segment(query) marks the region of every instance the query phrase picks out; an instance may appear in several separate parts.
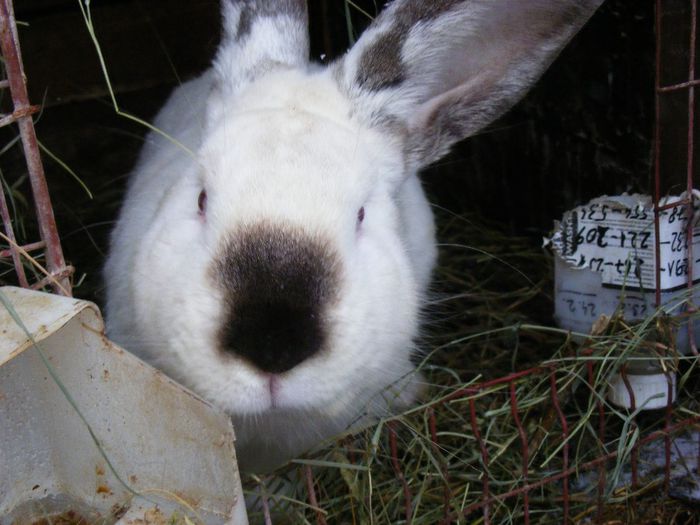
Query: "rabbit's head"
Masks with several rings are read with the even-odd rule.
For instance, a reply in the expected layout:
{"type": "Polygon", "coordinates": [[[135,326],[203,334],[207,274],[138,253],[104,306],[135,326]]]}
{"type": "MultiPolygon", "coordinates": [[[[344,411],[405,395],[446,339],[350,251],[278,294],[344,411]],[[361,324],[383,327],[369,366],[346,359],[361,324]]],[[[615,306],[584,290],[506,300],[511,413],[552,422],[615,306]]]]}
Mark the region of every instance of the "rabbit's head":
{"type": "Polygon", "coordinates": [[[602,0],[397,0],[386,7],[345,57],[325,68],[308,64],[307,11],[303,0],[223,0],[224,32],[213,70],[178,90],[155,123],[192,150],[153,137],[137,168],[114,237],[107,268],[109,333],[130,348],[144,348],[149,357],[173,375],[234,416],[243,467],[266,468],[361,420],[362,415],[377,416],[394,404],[405,405],[416,397],[419,381],[411,361],[421,308],[436,255],[432,217],[415,172],[444,155],[452,144],[488,124],[520,98],[602,0]]]}

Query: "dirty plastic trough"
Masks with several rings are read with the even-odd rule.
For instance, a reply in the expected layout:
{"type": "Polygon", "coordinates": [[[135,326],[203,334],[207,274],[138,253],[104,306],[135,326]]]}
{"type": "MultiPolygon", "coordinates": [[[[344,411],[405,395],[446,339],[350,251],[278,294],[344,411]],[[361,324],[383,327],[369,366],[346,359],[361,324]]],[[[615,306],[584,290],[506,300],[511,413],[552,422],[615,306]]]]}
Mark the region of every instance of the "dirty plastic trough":
{"type": "Polygon", "coordinates": [[[156,370],[107,340],[104,334],[104,325],[99,310],[93,303],[6,286],[0,292],[13,308],[0,304],[0,525],[50,524],[73,525],[104,524],[247,524],[247,520],[234,449],[234,433],[228,417],[156,370]],[[71,397],[85,421],[69,400],[71,397]],[[60,390],[59,381],[69,395],[60,390]]]}

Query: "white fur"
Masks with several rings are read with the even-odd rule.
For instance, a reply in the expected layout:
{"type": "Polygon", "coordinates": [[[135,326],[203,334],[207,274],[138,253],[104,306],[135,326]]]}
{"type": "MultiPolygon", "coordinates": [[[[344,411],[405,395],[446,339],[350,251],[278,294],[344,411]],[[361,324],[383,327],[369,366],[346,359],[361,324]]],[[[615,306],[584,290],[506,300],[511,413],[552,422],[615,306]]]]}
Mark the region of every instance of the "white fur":
{"type": "MultiPolygon", "coordinates": [[[[199,152],[196,158],[166,139],[153,135],[136,170],[114,237],[107,268],[109,336],[155,361],[167,372],[234,415],[242,465],[258,469],[270,467],[330,435],[343,431],[367,407],[374,414],[388,408],[373,400],[387,386],[413,373],[410,356],[417,327],[417,314],[436,255],[431,212],[415,175],[406,179],[401,152],[395,140],[350,121],[347,101],[326,72],[310,74],[292,70],[269,74],[239,94],[235,102],[216,107],[215,129],[206,129],[207,139],[201,146],[201,126],[195,122],[206,105],[194,96],[208,77],[184,85],[175,93],[155,124],[199,152]],[[281,222],[332,235],[346,265],[341,298],[331,315],[338,325],[333,334],[333,351],[294,368],[281,378],[275,410],[271,410],[267,377],[243,363],[220,358],[212,340],[221,316],[220,291],[205,275],[219,245],[234,228],[261,220],[281,222]],[[197,197],[203,183],[209,193],[206,225],[197,216],[197,197]],[[356,211],[364,204],[367,214],[359,240],[355,232],[356,211]],[[273,141],[295,144],[292,148],[269,148],[273,141]],[[258,457],[257,448],[269,450],[258,457]]],[[[405,403],[413,397],[416,386],[403,386],[405,403]]]]}
{"type": "MultiPolygon", "coordinates": [[[[151,133],[130,181],[106,265],[108,334],[111,338],[146,358],[232,415],[238,438],[238,455],[242,468],[264,471],[330,437],[413,401],[421,385],[411,361],[419,315],[436,257],[433,217],[406,149],[409,136],[375,124],[362,106],[363,96],[373,112],[381,110],[376,101],[387,99],[353,88],[351,74],[358,66],[358,53],[350,53],[344,62],[326,70],[299,62],[309,45],[299,32],[304,22],[285,15],[257,18],[243,39],[233,33],[247,3],[225,0],[225,36],[213,69],[176,90],[153,124],[165,134],[151,133]],[[272,390],[269,375],[217,348],[217,331],[224,320],[223,291],[210,274],[213,262],[228,239],[240,228],[261,223],[284,225],[329,240],[341,263],[338,299],[328,313],[331,327],[329,348],[275,378],[272,390]],[[198,215],[197,200],[203,187],[208,195],[206,219],[198,215]],[[358,233],[356,224],[359,207],[365,207],[366,217],[358,233]]],[[[420,55],[419,43],[423,38],[445,67],[455,67],[448,61],[455,48],[444,41],[459,29],[450,24],[440,26],[443,30],[431,36],[428,26],[413,27],[402,56],[420,55]]],[[[393,21],[385,16],[357,45],[363,51],[393,21]]],[[[405,113],[425,102],[408,96],[391,108],[405,113]]],[[[434,86],[429,89],[433,106],[440,97],[434,86]]],[[[477,16],[467,28],[480,24],[477,16]]],[[[537,61],[541,70],[549,59],[537,61]]]]}

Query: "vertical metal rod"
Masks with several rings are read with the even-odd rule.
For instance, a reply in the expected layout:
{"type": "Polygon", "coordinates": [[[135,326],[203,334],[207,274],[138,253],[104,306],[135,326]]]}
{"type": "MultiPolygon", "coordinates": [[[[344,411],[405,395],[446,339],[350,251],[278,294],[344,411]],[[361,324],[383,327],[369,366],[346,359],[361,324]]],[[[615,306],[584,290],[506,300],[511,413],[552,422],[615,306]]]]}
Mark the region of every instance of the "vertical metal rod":
{"type": "Polygon", "coordinates": [[[9,251],[11,255],[20,286],[27,288],[30,286],[29,285],[20,255],[17,250],[16,245],[16,239],[5,195],[4,187],[0,187],[0,216],[2,220],[6,234],[10,241],[9,251]]]}
{"type": "Polygon", "coordinates": [[[477,392],[472,392],[469,399],[470,419],[472,430],[479,446],[482,458],[483,469],[482,473],[483,477],[482,484],[482,500],[484,504],[482,509],[484,518],[484,525],[490,525],[490,505],[489,501],[490,496],[489,491],[489,454],[479,430],[474,397],[472,396],[477,392]]]}
{"type": "Polygon", "coordinates": [[[655,7],[655,16],[656,20],[655,27],[656,32],[655,69],[655,116],[654,139],[654,238],[655,274],[655,305],[658,309],[661,303],[661,261],[660,228],[660,214],[661,212],[659,208],[661,197],[660,154],[660,136],[661,132],[660,113],[660,88],[661,56],[660,52],[661,44],[661,0],[656,0],[655,7]]]}
{"type": "MultiPolygon", "coordinates": [[[[693,248],[694,218],[694,154],[695,86],[691,84],[688,88],[688,123],[686,192],[689,203],[687,209],[688,225],[686,232],[688,265],[687,288],[692,289],[694,280],[693,272],[694,266],[693,248]]],[[[690,82],[695,80],[695,72],[697,29],[697,0],[691,0],[691,24],[688,74],[690,82]]],[[[698,350],[696,345],[693,320],[689,319],[687,326],[689,345],[694,355],[698,355],[698,350]]],[[[691,295],[690,302],[692,312],[696,309],[691,295]]]]}
{"type": "Polygon", "coordinates": [[[410,490],[406,479],[402,471],[398,455],[397,436],[395,428],[395,422],[388,423],[390,447],[392,465],[395,472],[395,474],[402,484],[404,494],[405,510],[406,521],[407,525],[412,524],[412,500],[410,490]]]}
{"type": "Polygon", "coordinates": [[[263,511],[264,525],[272,525],[272,521],[271,514],[269,506],[269,500],[266,489],[264,485],[264,479],[260,484],[260,499],[263,511]]]}
{"type": "MultiPolygon", "coordinates": [[[[695,75],[696,50],[697,38],[697,0],[691,0],[691,25],[688,74],[690,83],[688,87],[688,138],[687,169],[687,190],[692,202],[692,191],[694,188],[694,147],[695,101],[695,85],[691,82],[696,80],[695,75]]],[[[692,235],[691,233],[689,248],[689,251],[692,247],[692,235]]],[[[692,272],[689,279],[692,284],[692,272]]]]}
{"type": "MultiPolygon", "coordinates": [[[[607,480],[606,477],[607,472],[605,463],[601,463],[600,470],[600,476],[598,484],[598,497],[597,508],[598,521],[602,522],[604,506],[604,497],[607,480]]],[[[598,404],[599,423],[598,432],[601,446],[604,446],[606,425],[605,412],[603,403],[599,399],[598,404]]]]}
{"type": "MultiPolygon", "coordinates": [[[[65,264],[39,151],[38,143],[31,114],[27,114],[17,119],[34,199],[40,235],[46,244],[45,254],[49,274],[57,275],[65,270],[65,264]]],[[[11,0],[1,0],[0,5],[0,46],[8,78],[11,95],[15,111],[26,111],[30,109],[16,28],[16,24],[11,0]]],[[[68,276],[57,277],[57,283],[54,287],[57,294],[70,295],[71,284],[68,276]]]]}
{"type": "MultiPolygon", "coordinates": [[[[597,500],[597,512],[596,523],[602,523],[603,511],[603,503],[606,480],[606,466],[605,462],[601,462],[598,467],[597,500]]],[[[600,448],[604,453],[605,431],[605,414],[602,402],[598,399],[597,406],[599,418],[598,429],[598,437],[600,448]]],[[[589,360],[586,363],[588,383],[591,390],[592,395],[597,396],[594,383],[594,377],[593,362],[589,360]]]]}
{"type": "MultiPolygon", "coordinates": [[[[552,402],[556,411],[562,430],[562,440],[564,444],[562,448],[562,472],[568,472],[569,464],[568,423],[559,403],[555,369],[550,372],[550,390],[552,402]]],[[[569,490],[569,475],[567,474],[562,481],[563,487],[562,491],[563,499],[563,509],[564,525],[569,525],[569,509],[570,505],[569,490]]]]}
{"type": "Polygon", "coordinates": [[[304,465],[304,472],[309,500],[310,505],[315,509],[317,522],[318,525],[327,525],[325,518],[319,507],[314,486],[314,480],[312,470],[310,465],[304,465]]]}
{"type": "MultiPolygon", "coordinates": [[[[631,466],[632,488],[634,490],[638,487],[638,464],[639,444],[638,440],[633,447],[631,453],[631,466]]],[[[630,404],[630,412],[635,414],[636,408],[636,401],[634,393],[626,371],[626,366],[624,363],[619,371],[629,396],[630,404]]],[[[633,431],[637,427],[636,423],[633,419],[631,427],[633,431]]]]}
{"type": "Polygon", "coordinates": [[[673,392],[674,388],[672,374],[668,368],[664,367],[664,372],[667,382],[667,401],[665,409],[664,438],[664,452],[665,456],[664,467],[664,491],[667,495],[668,493],[670,485],[671,461],[671,425],[673,410],[673,392]]]}
{"type": "Polygon", "coordinates": [[[428,410],[428,417],[429,427],[433,449],[440,459],[440,468],[443,479],[444,485],[443,497],[444,501],[443,508],[443,523],[448,524],[449,520],[451,497],[451,493],[448,474],[448,467],[439,451],[439,445],[437,433],[437,424],[435,412],[432,406],[428,410]]]}
{"type": "MultiPolygon", "coordinates": [[[[528,479],[529,456],[528,451],[528,444],[527,437],[518,412],[518,407],[515,386],[515,381],[510,381],[509,386],[511,414],[516,425],[521,443],[522,467],[522,473],[524,484],[527,485],[528,479]]],[[[529,514],[529,494],[527,490],[523,494],[523,499],[524,521],[525,525],[529,525],[530,521],[529,514]]]]}
{"type": "Polygon", "coordinates": [[[698,434],[698,444],[696,462],[696,472],[700,473],[700,433],[696,433],[698,434]]]}
{"type": "MultiPolygon", "coordinates": [[[[697,81],[695,68],[696,64],[697,38],[697,0],[691,0],[691,33],[690,37],[688,103],[689,108],[688,123],[688,150],[687,183],[691,204],[689,212],[691,219],[694,214],[694,196],[693,192],[694,186],[694,140],[695,118],[695,86],[697,81]]],[[[693,269],[694,265],[693,248],[693,224],[689,222],[688,233],[688,250],[689,266],[688,288],[693,287],[693,269]]],[[[688,319],[688,334],[690,347],[694,355],[699,356],[695,336],[693,319],[688,319]]],[[[700,447],[696,460],[696,470],[700,473],[700,447]]],[[[667,414],[666,425],[668,429],[670,422],[667,414]]],[[[669,385],[669,397],[671,393],[671,385],[669,385]]],[[[670,454],[666,454],[669,462],[670,462],[670,454]]]]}

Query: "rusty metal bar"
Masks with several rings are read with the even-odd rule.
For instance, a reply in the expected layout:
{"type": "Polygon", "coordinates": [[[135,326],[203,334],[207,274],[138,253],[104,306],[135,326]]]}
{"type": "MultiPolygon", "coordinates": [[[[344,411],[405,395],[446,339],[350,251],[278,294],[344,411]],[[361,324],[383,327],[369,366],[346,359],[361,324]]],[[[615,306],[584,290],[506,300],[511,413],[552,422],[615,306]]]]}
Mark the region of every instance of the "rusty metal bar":
{"type": "MultiPolygon", "coordinates": [[[[605,490],[607,482],[607,469],[605,463],[601,463],[599,471],[597,508],[598,522],[602,522],[605,500],[605,490]]],[[[604,445],[605,441],[606,419],[605,409],[602,401],[598,399],[597,404],[599,419],[598,430],[598,434],[602,450],[605,450],[604,445]]]]}
{"type": "Polygon", "coordinates": [[[29,286],[30,289],[36,290],[40,290],[47,286],[49,286],[62,279],[68,277],[74,273],[74,267],[67,265],[62,271],[55,274],[51,274],[34,283],[29,286]]]}
{"type": "MultiPolygon", "coordinates": [[[[639,443],[637,442],[633,447],[631,453],[631,466],[632,488],[636,489],[638,485],[638,465],[639,443]]],[[[622,364],[620,371],[620,374],[629,396],[630,402],[630,412],[633,413],[636,411],[636,401],[634,393],[626,371],[626,365],[622,364]]],[[[636,422],[632,421],[632,429],[636,428],[636,422]]]]}
{"type": "Polygon", "coordinates": [[[272,525],[272,521],[270,509],[269,504],[269,499],[266,491],[264,485],[264,480],[261,484],[260,497],[261,504],[263,512],[264,525],[272,525]]]}
{"type": "Polygon", "coordinates": [[[444,500],[443,511],[443,523],[447,524],[451,505],[451,492],[449,482],[448,468],[439,451],[439,443],[437,433],[437,424],[435,412],[432,406],[427,409],[429,428],[433,449],[440,459],[440,468],[444,484],[443,496],[444,500]]]}
{"type": "Polygon", "coordinates": [[[489,456],[488,451],[482,437],[479,429],[474,398],[469,398],[470,419],[472,431],[479,446],[481,454],[483,470],[482,471],[483,478],[482,483],[482,508],[485,525],[490,525],[490,511],[489,474],[489,456]]]}
{"type": "Polygon", "coordinates": [[[15,270],[20,286],[25,287],[29,286],[25,271],[21,259],[20,254],[16,247],[16,239],[5,195],[4,187],[0,187],[0,217],[2,220],[7,237],[10,239],[10,247],[2,252],[9,252],[5,257],[9,256],[12,258],[15,270]]]}
{"type": "Polygon", "coordinates": [[[505,386],[511,381],[548,371],[549,367],[540,366],[542,367],[534,367],[494,379],[471,385],[456,390],[450,394],[434,402],[430,406],[440,405],[458,399],[467,398],[477,394],[481,391],[489,388],[496,387],[505,386]]]}
{"type": "Polygon", "coordinates": [[[658,205],[658,209],[660,212],[680,206],[685,206],[693,204],[691,198],[685,197],[662,205],[658,205]]]}
{"type": "Polygon", "coordinates": [[[314,487],[314,480],[312,470],[310,465],[305,465],[303,469],[304,471],[305,478],[309,500],[310,505],[315,509],[317,522],[318,525],[327,525],[324,515],[319,506],[316,494],[314,487]]]}
{"type": "Polygon", "coordinates": [[[10,114],[2,115],[0,118],[0,127],[6,126],[15,122],[22,118],[32,115],[38,112],[40,108],[37,106],[28,106],[30,107],[19,108],[14,111],[10,114]]]}
{"type": "Polygon", "coordinates": [[[671,374],[668,369],[664,369],[664,374],[667,381],[667,403],[665,409],[665,415],[664,428],[667,433],[664,437],[664,452],[665,456],[664,467],[664,492],[668,493],[670,485],[671,457],[671,442],[670,435],[668,435],[668,430],[671,426],[672,415],[673,411],[673,382],[671,374]]]}
{"type": "Polygon", "coordinates": [[[658,92],[663,93],[678,91],[689,88],[690,87],[694,87],[700,85],[700,79],[694,79],[689,81],[685,82],[657,88],[658,92]]]}
{"type": "MultiPolygon", "coordinates": [[[[511,414],[516,425],[521,443],[522,467],[522,474],[524,482],[527,486],[529,464],[528,443],[527,437],[518,412],[517,398],[515,388],[515,381],[511,381],[509,384],[510,402],[511,414]]],[[[526,490],[523,494],[523,501],[524,521],[525,525],[529,525],[530,521],[529,512],[529,494],[526,490]]]]}
{"type": "MultiPolygon", "coordinates": [[[[686,194],[691,202],[687,207],[688,225],[686,232],[688,266],[687,285],[688,289],[692,289],[694,280],[693,271],[694,264],[693,249],[693,235],[694,229],[693,225],[694,211],[693,203],[694,199],[694,155],[695,87],[692,83],[695,79],[695,71],[697,28],[697,0],[691,0],[691,22],[688,78],[691,83],[688,87],[688,128],[687,151],[686,194]]],[[[698,355],[694,332],[693,321],[688,321],[687,326],[689,345],[694,355],[698,355]]],[[[691,296],[689,300],[692,310],[694,307],[691,296]]]]}
{"type": "Polygon", "coordinates": [[[407,525],[412,524],[412,501],[410,489],[401,468],[398,456],[397,436],[395,428],[395,422],[391,422],[388,424],[389,432],[389,436],[391,459],[392,464],[395,474],[402,484],[404,496],[405,510],[405,517],[407,525]]]}
{"type": "MultiPolygon", "coordinates": [[[[26,252],[29,252],[45,248],[44,240],[32,243],[23,245],[17,245],[16,243],[9,248],[4,250],[0,250],[0,258],[5,258],[12,257],[13,250],[17,250],[20,248],[26,252]]],[[[8,237],[15,241],[9,234],[8,237]]]]}
{"type": "MultiPolygon", "coordinates": [[[[551,399],[558,417],[562,430],[562,440],[564,444],[562,448],[562,469],[565,473],[569,467],[569,454],[568,431],[568,425],[564,414],[559,402],[556,380],[556,374],[553,369],[550,374],[550,385],[551,399]]],[[[569,492],[569,475],[563,477],[562,486],[563,511],[564,515],[564,525],[568,525],[569,521],[569,507],[570,503],[569,492]]]]}
{"type": "MultiPolygon", "coordinates": [[[[2,53],[15,114],[22,114],[17,120],[34,199],[40,236],[46,244],[45,255],[48,273],[52,275],[62,275],[66,268],[40,155],[39,148],[31,115],[33,108],[29,103],[19,45],[13,8],[11,0],[1,0],[0,5],[0,49],[2,53]]],[[[70,295],[71,286],[69,277],[60,277],[53,287],[57,294],[70,295]]]]}
{"type": "MultiPolygon", "coordinates": [[[[606,486],[606,467],[605,462],[601,462],[598,467],[597,500],[596,507],[597,523],[601,523],[603,514],[605,486],[606,486]]],[[[600,448],[604,453],[605,433],[605,413],[602,401],[599,398],[596,402],[598,414],[598,439],[600,448]]],[[[586,364],[587,374],[587,378],[592,395],[597,397],[594,382],[594,377],[593,362],[587,360],[586,364]]]]}
{"type": "MultiPolygon", "coordinates": [[[[660,267],[660,241],[659,216],[662,211],[680,205],[684,206],[689,219],[687,224],[691,225],[694,212],[694,140],[695,118],[695,86],[700,85],[700,80],[696,79],[695,70],[697,35],[697,0],[689,0],[691,5],[688,72],[688,81],[667,86],[661,86],[661,27],[662,15],[661,0],[656,1],[656,61],[655,108],[656,118],[654,144],[655,160],[654,164],[655,194],[654,224],[655,228],[656,290],[656,307],[660,305],[661,286],[660,267]],[[661,139],[660,94],[684,90],[688,91],[687,161],[685,197],[675,202],[660,205],[661,195],[660,145],[661,139]]],[[[689,226],[686,230],[687,258],[688,262],[687,287],[692,288],[694,279],[693,272],[694,268],[693,247],[693,228],[689,226]]],[[[686,326],[690,348],[694,355],[698,355],[693,323],[689,322],[686,326]]],[[[695,310],[691,303],[691,311],[695,310]]]]}
{"type": "Polygon", "coordinates": [[[656,48],[655,53],[655,121],[653,145],[654,151],[654,227],[655,285],[655,305],[658,309],[661,303],[661,276],[660,272],[661,266],[660,223],[661,178],[660,173],[660,135],[661,131],[660,114],[660,101],[661,43],[661,0],[656,0],[655,7],[656,48]]]}
{"type": "MultiPolygon", "coordinates": [[[[689,79],[688,86],[688,115],[687,184],[688,197],[693,200],[692,194],[694,175],[694,147],[695,101],[695,69],[696,53],[697,31],[697,0],[691,0],[691,27],[689,57],[689,66],[688,75],[689,79]]],[[[689,246],[689,250],[692,248],[692,242],[689,246]]],[[[689,257],[693,254],[689,251],[689,257]]],[[[691,227],[688,231],[692,231],[691,227]]],[[[692,274],[690,279],[692,282],[692,274]]]]}

